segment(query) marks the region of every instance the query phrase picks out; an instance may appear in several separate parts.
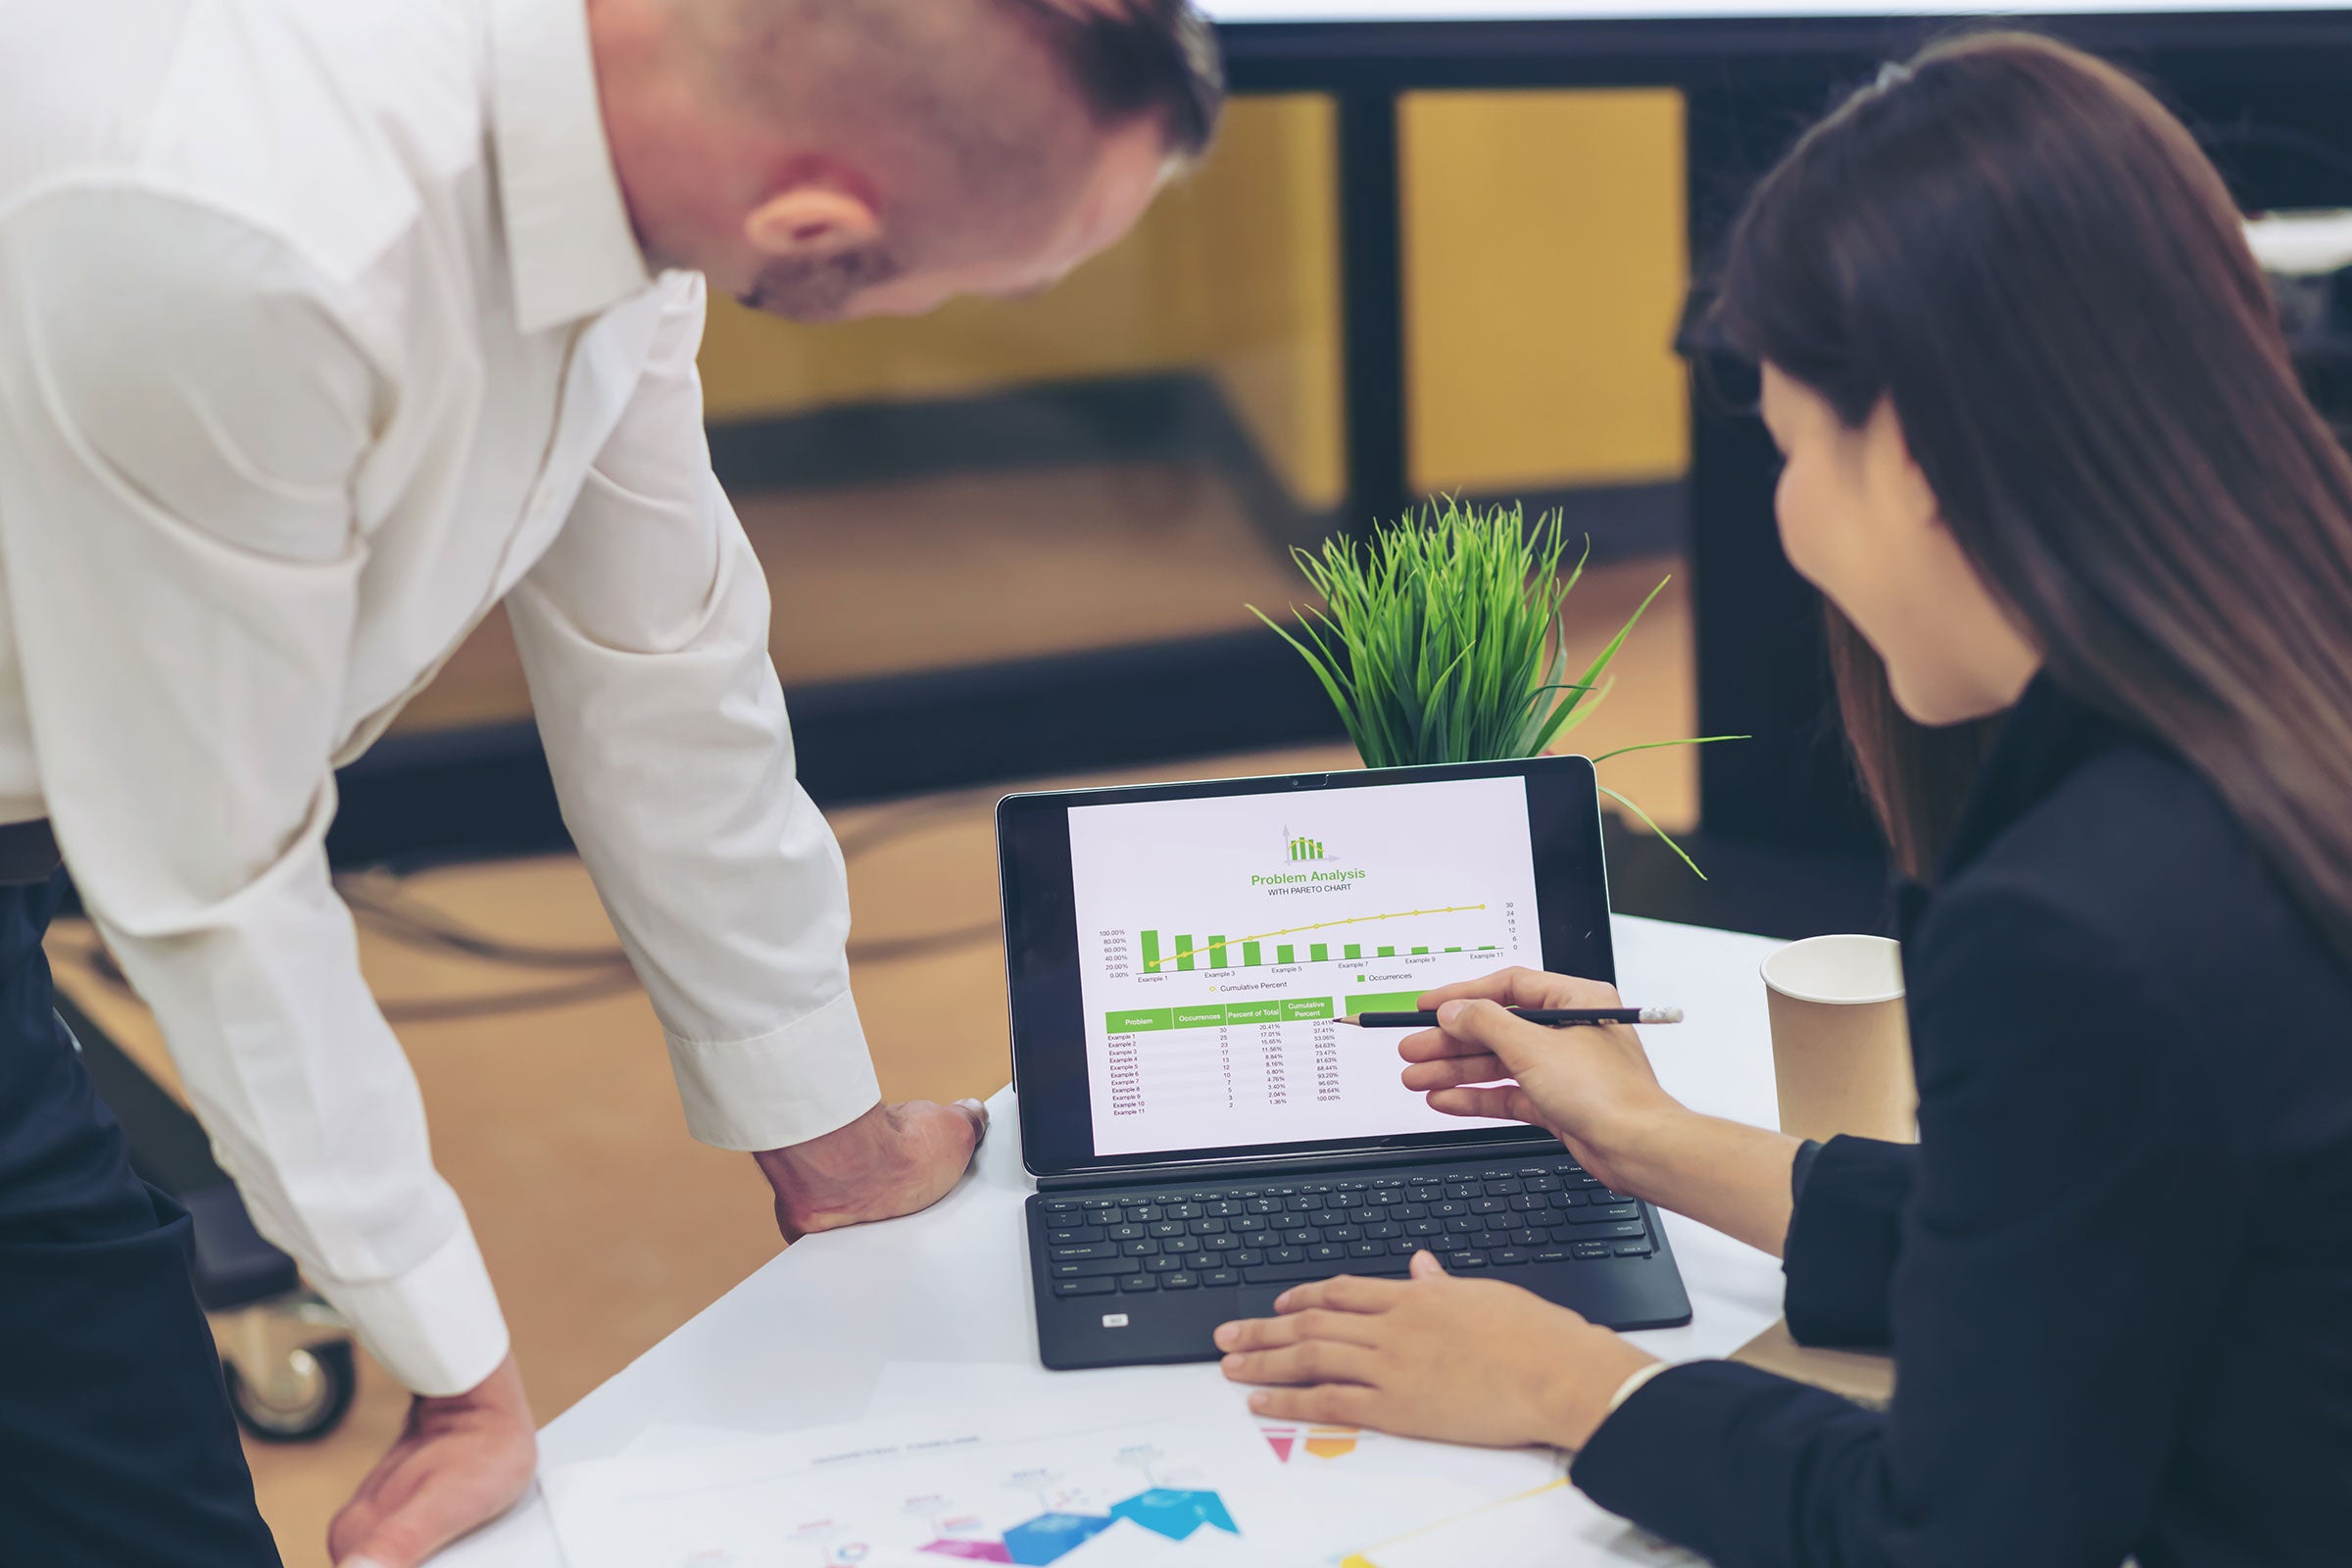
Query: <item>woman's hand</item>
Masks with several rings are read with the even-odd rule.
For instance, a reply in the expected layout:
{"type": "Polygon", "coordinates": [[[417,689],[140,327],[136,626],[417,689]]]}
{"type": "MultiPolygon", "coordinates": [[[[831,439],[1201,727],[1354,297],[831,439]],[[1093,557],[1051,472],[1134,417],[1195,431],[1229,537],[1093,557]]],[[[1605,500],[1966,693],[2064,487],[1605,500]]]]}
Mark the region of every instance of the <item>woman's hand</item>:
{"type": "Polygon", "coordinates": [[[1432,1253],[1418,1252],[1405,1282],[1346,1277],[1297,1286],[1277,1299],[1278,1318],[1230,1322],[1215,1332],[1226,1377],[1238,1382],[1283,1386],[1251,1395],[1250,1405],[1261,1416],[1367,1427],[1396,1434],[1482,1446],[1582,1447],[1608,1413],[1615,1393],[1629,1376],[1656,1359],[1617,1336],[1514,1285],[1446,1275],[1432,1253]]]}
{"type": "Polygon", "coordinates": [[[1619,1180],[1618,1155],[1654,1123],[1685,1111],[1659,1085],[1636,1031],[1623,1025],[1548,1028],[1512,1017],[1504,1007],[1605,1008],[1624,1005],[1612,985],[1518,968],[1429,992],[1420,1006],[1439,1012],[1442,1026],[1407,1037],[1398,1050],[1409,1065],[1401,1078],[1406,1088],[1425,1093],[1432,1107],[1455,1116],[1514,1119],[1542,1127],[1566,1143],[1588,1171],[1619,1190],[1634,1191],[1619,1180]]]}

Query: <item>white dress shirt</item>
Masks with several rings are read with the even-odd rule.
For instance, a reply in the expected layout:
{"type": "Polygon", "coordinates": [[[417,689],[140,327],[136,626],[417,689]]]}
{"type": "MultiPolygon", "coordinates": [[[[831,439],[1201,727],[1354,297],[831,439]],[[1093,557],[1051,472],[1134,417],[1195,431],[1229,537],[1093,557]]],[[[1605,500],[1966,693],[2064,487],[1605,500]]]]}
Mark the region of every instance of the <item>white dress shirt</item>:
{"type": "Polygon", "coordinates": [[[290,1250],[381,1360],[416,1391],[448,1395],[478,1383],[508,1348],[493,1291],[457,1197],[435,1172],[414,1076],[361,979],[351,919],[331,890],[321,839],[336,808],[330,768],[362,752],[495,604],[508,604],[566,820],[664,1027],[690,1131],[740,1151],[796,1144],[847,1123],[879,1098],[846,975],[846,881],[835,841],[800,788],[768,636],[765,577],[709,466],[695,364],[705,306],[698,274],[649,276],[625,216],[601,122],[580,0],[0,0],[0,821],[49,816],[88,909],[161,1023],[193,1103],[263,1233],[290,1250]]]}

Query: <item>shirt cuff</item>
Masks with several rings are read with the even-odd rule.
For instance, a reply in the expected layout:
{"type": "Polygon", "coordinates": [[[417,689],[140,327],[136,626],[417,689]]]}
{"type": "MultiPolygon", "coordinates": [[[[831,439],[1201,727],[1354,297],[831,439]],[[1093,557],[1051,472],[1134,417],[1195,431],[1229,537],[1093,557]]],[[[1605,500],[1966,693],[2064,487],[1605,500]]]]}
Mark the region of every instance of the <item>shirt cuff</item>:
{"type": "Polygon", "coordinates": [[[1608,1405],[1607,1414],[1612,1414],[1651,1379],[1670,1369],[1676,1363],[1660,1360],[1642,1367],[1627,1378],[1617,1389],[1608,1405]]]}
{"type": "Polygon", "coordinates": [[[816,1011],[765,1035],[730,1042],[697,1042],[665,1036],[689,1130],[698,1141],[725,1150],[759,1152],[793,1147],[836,1130],[875,1107],[881,1092],[853,997],[846,991],[816,1011]]]}
{"type": "Polygon", "coordinates": [[[311,1276],[312,1282],[349,1321],[365,1348],[412,1392],[430,1397],[463,1394],[480,1385],[506,1358],[511,1343],[492,1284],[472,1232],[462,1220],[454,1234],[418,1265],[388,1279],[349,1282],[311,1276]]]}

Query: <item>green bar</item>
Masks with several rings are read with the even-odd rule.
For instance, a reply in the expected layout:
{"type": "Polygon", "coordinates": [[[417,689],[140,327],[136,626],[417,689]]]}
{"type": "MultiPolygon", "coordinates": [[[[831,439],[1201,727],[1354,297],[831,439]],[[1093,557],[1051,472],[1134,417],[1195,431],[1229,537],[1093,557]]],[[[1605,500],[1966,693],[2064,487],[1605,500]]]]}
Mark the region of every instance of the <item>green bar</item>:
{"type": "Polygon", "coordinates": [[[1286,1021],[1309,1021],[1329,1019],[1336,1016],[1335,1000],[1328,998],[1289,999],[1283,1003],[1283,1016],[1286,1021]]]}
{"type": "Polygon", "coordinates": [[[1291,945],[1278,945],[1276,951],[1276,961],[1280,964],[1290,964],[1295,962],[1295,948],[1291,945]]]}
{"type": "Polygon", "coordinates": [[[1427,956],[1431,951],[1428,947],[1422,946],[1410,948],[1410,954],[1413,956],[1427,956]]]}
{"type": "Polygon", "coordinates": [[[1376,956],[1380,957],[1393,957],[1396,956],[1394,946],[1381,946],[1376,949],[1376,956]]]}
{"type": "Polygon", "coordinates": [[[1196,955],[1193,938],[1188,935],[1179,935],[1174,938],[1176,953],[1176,966],[1179,971],[1190,971],[1196,968],[1196,955]]]}
{"type": "Polygon", "coordinates": [[[1459,947],[1448,947],[1443,951],[1448,954],[1460,953],[1464,950],[1459,947]]]}
{"type": "Polygon", "coordinates": [[[1225,1004],[1224,1009],[1224,1021],[1229,1024],[1279,1022],[1283,1020],[1285,1004],[1280,1000],[1225,1004]]]}
{"type": "Polygon", "coordinates": [[[1167,1030],[1175,1027],[1172,1008],[1160,1008],[1113,1012],[1108,1014],[1106,1021],[1107,1031],[1112,1034],[1149,1032],[1167,1030]]]}
{"type": "Polygon", "coordinates": [[[1261,944],[1254,942],[1247,942],[1242,945],[1242,966],[1261,966],[1261,944]]]}
{"type": "Polygon", "coordinates": [[[1143,967],[1147,973],[1158,973],[1160,960],[1159,934],[1154,930],[1146,930],[1140,933],[1140,949],[1143,967]]]}
{"type": "Polygon", "coordinates": [[[1207,940],[1206,947],[1209,968],[1213,970],[1229,967],[1226,939],[1223,935],[1212,935],[1207,940]]]}
{"type": "Polygon", "coordinates": [[[1482,952],[1490,952],[1498,951],[1497,945],[1485,945],[1476,950],[1482,952]]]}
{"type": "Polygon", "coordinates": [[[1311,847],[1310,858],[1323,858],[1324,849],[1321,841],[1314,841],[1311,847]]]}
{"type": "Polygon", "coordinates": [[[1417,1011],[1421,993],[1385,993],[1348,995],[1346,999],[1346,1011],[1349,1016],[1370,1012],[1417,1011]]]}
{"type": "Polygon", "coordinates": [[[1329,947],[1325,944],[1312,944],[1309,949],[1310,962],[1324,962],[1329,960],[1329,947]]]}
{"type": "Polygon", "coordinates": [[[1178,1029],[1221,1026],[1227,1021],[1225,1005],[1220,1004],[1181,1006],[1172,1009],[1172,1027],[1178,1029]]]}
{"type": "Polygon", "coordinates": [[[1359,959],[1363,956],[1360,945],[1348,944],[1344,947],[1344,955],[1346,959],[1359,959]]]}

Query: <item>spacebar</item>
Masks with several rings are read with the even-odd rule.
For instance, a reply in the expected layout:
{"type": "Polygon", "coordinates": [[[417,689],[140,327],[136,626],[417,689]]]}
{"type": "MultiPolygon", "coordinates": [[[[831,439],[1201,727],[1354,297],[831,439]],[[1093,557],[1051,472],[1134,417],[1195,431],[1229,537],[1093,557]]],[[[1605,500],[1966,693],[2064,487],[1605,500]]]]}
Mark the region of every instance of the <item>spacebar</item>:
{"type": "Polygon", "coordinates": [[[1250,1284],[1275,1284],[1328,1278],[1344,1274],[1368,1275],[1401,1275],[1407,1273],[1409,1258],[1402,1256],[1313,1261],[1291,1264],[1265,1265],[1244,1269],[1243,1280],[1250,1284]]]}

